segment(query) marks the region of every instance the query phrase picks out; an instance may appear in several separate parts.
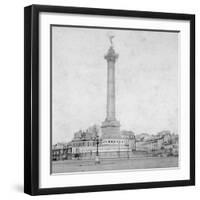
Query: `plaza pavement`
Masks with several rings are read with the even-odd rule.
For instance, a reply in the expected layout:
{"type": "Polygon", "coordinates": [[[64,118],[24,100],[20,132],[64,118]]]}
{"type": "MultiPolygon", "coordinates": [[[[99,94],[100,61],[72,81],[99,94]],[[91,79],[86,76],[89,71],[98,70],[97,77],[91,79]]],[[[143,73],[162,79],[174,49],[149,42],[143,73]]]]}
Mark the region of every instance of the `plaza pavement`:
{"type": "Polygon", "coordinates": [[[52,173],[58,173],[77,172],[98,171],[102,171],[106,170],[110,171],[111,170],[140,169],[157,168],[161,168],[178,167],[178,157],[146,157],[144,158],[135,158],[130,159],[126,158],[122,159],[107,159],[101,160],[100,158],[100,164],[96,164],[94,160],[74,160],[54,161],[52,164],[52,173]]]}

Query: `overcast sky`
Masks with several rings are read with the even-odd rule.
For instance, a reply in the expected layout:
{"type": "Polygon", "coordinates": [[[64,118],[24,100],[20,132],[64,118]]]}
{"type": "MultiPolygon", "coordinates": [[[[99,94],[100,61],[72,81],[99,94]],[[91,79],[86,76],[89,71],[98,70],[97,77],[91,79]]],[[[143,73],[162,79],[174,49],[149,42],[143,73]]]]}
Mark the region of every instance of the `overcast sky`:
{"type": "Polygon", "coordinates": [[[58,27],[53,27],[52,34],[52,39],[53,97],[53,144],[60,142],[66,142],[72,139],[74,132],[85,129],[94,124],[100,125],[105,120],[106,114],[106,96],[107,64],[104,57],[109,47],[108,33],[112,33],[116,36],[113,41],[115,50],[119,55],[116,65],[116,118],[121,122],[121,129],[131,130],[137,134],[144,132],[155,134],[160,131],[165,130],[170,130],[178,134],[178,48],[178,33],[162,32],[127,30],[92,29],[86,28],[58,27]]]}

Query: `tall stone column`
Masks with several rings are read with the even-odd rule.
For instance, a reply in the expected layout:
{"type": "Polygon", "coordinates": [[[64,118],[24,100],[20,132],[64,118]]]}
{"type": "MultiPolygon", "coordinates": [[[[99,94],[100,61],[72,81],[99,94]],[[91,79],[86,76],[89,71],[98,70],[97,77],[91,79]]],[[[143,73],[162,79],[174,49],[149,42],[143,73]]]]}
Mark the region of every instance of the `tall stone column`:
{"type": "Polygon", "coordinates": [[[102,124],[102,128],[103,138],[112,138],[119,137],[120,133],[120,125],[119,121],[116,120],[115,111],[115,63],[118,57],[118,55],[115,51],[112,44],[112,40],[111,43],[111,45],[107,53],[104,57],[106,59],[107,63],[107,101],[106,118],[104,122],[102,124]]]}
{"type": "Polygon", "coordinates": [[[107,121],[111,121],[115,120],[115,62],[118,57],[118,56],[115,52],[112,46],[111,46],[107,54],[104,58],[107,60],[107,115],[106,119],[107,121]]]}

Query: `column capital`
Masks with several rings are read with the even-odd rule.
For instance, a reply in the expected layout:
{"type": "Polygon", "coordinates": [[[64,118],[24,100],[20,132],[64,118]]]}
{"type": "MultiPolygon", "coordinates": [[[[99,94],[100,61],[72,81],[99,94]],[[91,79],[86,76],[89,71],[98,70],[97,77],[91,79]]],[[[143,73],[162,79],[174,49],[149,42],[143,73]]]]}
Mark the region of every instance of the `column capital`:
{"type": "Polygon", "coordinates": [[[116,53],[115,54],[115,49],[114,51],[113,46],[111,46],[108,51],[107,53],[104,57],[107,61],[111,61],[115,62],[119,55],[116,53]]]}

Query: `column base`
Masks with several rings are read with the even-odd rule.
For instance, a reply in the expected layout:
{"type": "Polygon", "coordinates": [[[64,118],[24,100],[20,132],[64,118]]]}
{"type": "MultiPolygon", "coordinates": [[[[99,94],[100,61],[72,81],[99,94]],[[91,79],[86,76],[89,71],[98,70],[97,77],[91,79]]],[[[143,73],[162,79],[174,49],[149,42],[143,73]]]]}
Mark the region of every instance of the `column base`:
{"type": "Polygon", "coordinates": [[[111,120],[113,121],[104,120],[106,121],[102,122],[102,127],[101,125],[102,133],[102,138],[120,138],[120,122],[116,120],[111,120]]]}

